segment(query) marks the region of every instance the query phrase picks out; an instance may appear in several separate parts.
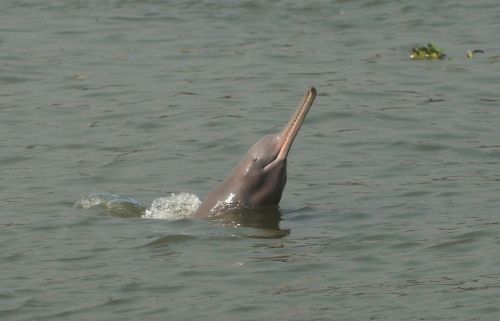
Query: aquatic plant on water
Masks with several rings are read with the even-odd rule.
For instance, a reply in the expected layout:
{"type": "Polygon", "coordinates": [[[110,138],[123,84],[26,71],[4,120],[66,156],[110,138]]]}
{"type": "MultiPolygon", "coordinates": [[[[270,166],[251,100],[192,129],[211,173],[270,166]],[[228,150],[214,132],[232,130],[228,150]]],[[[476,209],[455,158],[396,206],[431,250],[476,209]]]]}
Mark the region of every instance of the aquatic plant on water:
{"type": "Polygon", "coordinates": [[[443,51],[434,45],[430,43],[426,45],[428,46],[416,47],[411,49],[411,51],[410,58],[414,60],[424,60],[429,59],[427,60],[440,59],[444,59],[446,55],[445,55],[443,51]]]}

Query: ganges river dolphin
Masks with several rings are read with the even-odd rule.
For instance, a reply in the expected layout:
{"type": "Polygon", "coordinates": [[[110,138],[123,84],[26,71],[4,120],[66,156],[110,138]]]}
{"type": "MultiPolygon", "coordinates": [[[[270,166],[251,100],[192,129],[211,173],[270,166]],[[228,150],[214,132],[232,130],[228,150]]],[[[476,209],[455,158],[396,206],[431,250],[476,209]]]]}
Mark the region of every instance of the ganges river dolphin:
{"type": "Polygon", "coordinates": [[[286,171],[287,156],[294,140],[316,96],[316,89],[312,86],[306,93],[296,111],[282,131],[277,134],[270,134],[265,136],[252,146],[244,157],[234,168],[228,177],[211,191],[208,194],[194,214],[198,218],[215,218],[222,214],[232,211],[255,209],[263,209],[271,207],[278,207],[287,180],[286,171]]]}

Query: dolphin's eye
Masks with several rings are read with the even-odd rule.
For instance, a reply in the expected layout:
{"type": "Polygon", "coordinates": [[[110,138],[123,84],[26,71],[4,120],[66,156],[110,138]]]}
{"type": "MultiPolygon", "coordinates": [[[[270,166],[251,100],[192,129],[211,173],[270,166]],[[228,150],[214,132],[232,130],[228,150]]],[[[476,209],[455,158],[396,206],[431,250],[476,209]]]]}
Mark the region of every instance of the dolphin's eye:
{"type": "Polygon", "coordinates": [[[254,157],[256,158],[253,158],[253,162],[256,162],[258,159],[258,157],[254,157]]]}

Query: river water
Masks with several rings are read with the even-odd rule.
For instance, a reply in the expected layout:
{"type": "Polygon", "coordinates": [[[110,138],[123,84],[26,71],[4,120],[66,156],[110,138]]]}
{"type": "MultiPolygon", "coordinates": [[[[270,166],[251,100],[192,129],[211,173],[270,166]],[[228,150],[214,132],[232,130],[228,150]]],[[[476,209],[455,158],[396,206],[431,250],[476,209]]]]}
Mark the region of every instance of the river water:
{"type": "Polygon", "coordinates": [[[5,320],[496,320],[500,318],[500,62],[500,13],[496,1],[305,1],[5,0],[0,3],[0,289],[0,317],[5,320]],[[262,135],[278,131],[288,120],[308,86],[315,86],[319,94],[294,144],[288,159],[288,180],[275,226],[254,224],[230,225],[191,219],[169,220],[128,217],[104,207],[81,209],[73,205],[87,195],[100,192],[129,197],[147,207],[156,199],[183,192],[203,197],[262,135]],[[410,48],[433,42],[447,53],[445,60],[410,61],[410,48]],[[477,48],[484,51],[468,59],[466,53],[477,48]]]}

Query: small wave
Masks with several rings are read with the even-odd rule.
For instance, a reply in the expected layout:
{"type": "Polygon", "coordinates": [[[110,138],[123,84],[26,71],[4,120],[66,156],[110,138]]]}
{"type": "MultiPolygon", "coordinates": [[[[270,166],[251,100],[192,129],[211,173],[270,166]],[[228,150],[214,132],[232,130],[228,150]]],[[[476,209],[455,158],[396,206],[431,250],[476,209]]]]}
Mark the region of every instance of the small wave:
{"type": "Polygon", "coordinates": [[[87,195],[82,198],[74,204],[74,207],[85,209],[97,208],[101,208],[110,212],[112,216],[123,217],[139,217],[144,213],[144,208],[140,202],[132,198],[109,193],[93,193],[88,195],[87,195]]]}
{"type": "Polygon", "coordinates": [[[170,196],[157,198],[153,201],[149,208],[145,210],[144,214],[141,216],[142,218],[157,219],[176,220],[191,217],[197,209],[201,203],[201,200],[196,195],[189,193],[182,193],[176,194],[172,193],[170,196]]]}
{"type": "Polygon", "coordinates": [[[93,193],[83,197],[74,204],[74,207],[85,209],[89,209],[100,205],[104,205],[109,202],[121,198],[119,195],[108,193],[93,193]]]}

